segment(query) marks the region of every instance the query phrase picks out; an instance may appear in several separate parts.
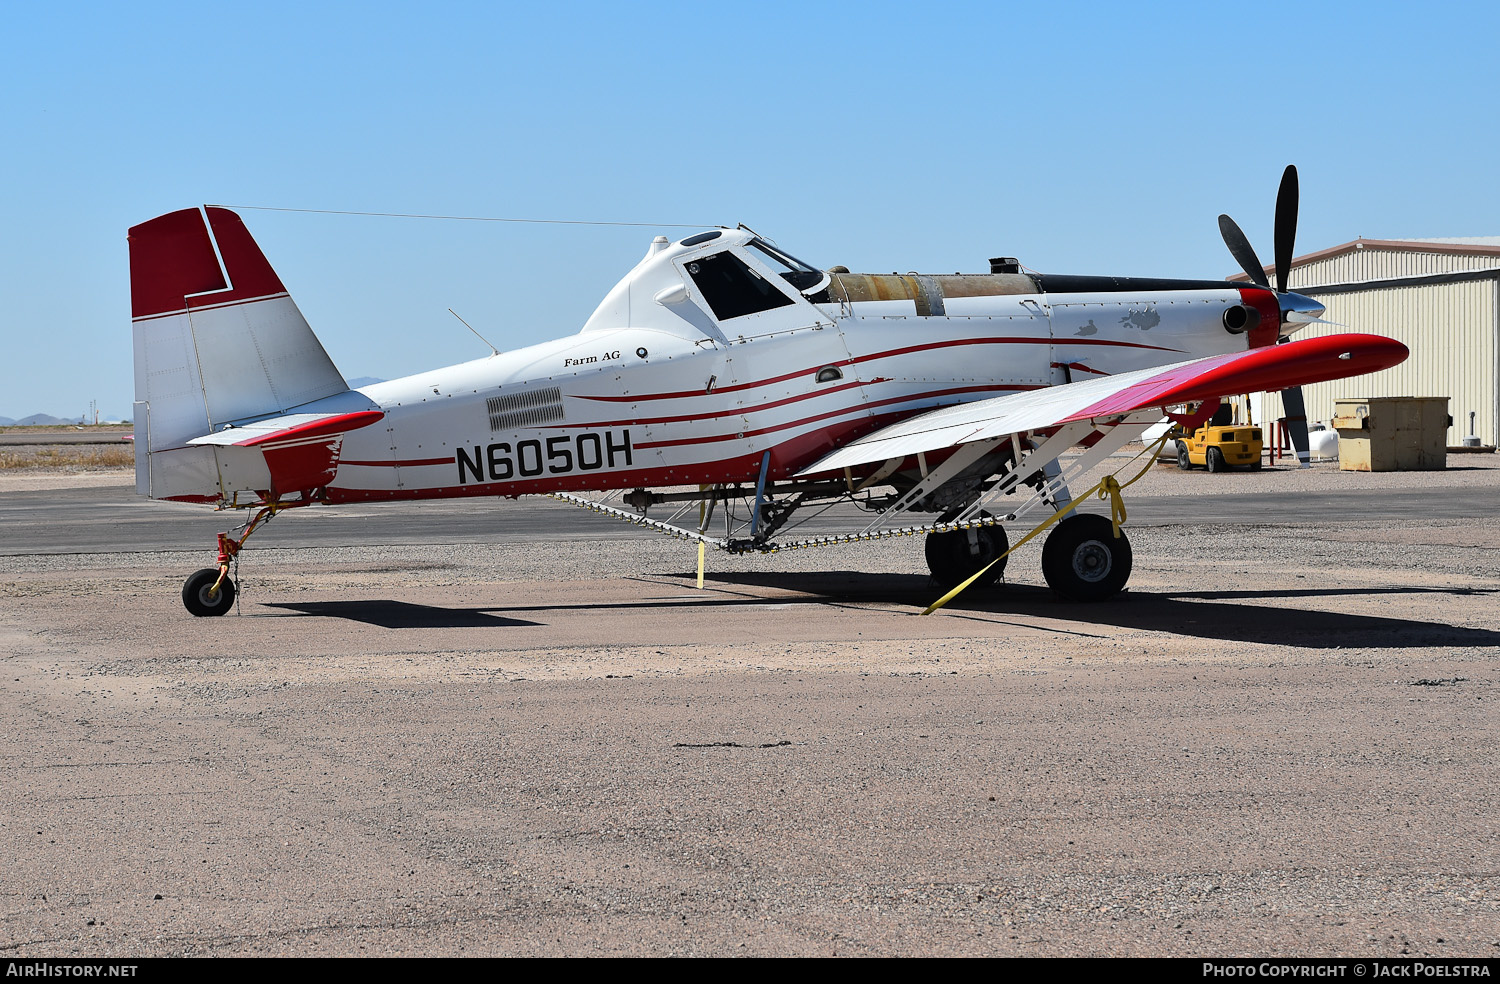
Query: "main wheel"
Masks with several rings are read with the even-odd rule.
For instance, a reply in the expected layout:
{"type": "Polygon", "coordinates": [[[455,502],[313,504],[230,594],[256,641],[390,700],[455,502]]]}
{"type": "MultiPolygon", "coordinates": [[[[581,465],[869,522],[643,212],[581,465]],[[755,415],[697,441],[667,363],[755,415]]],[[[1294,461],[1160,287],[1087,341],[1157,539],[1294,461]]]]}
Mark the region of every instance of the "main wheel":
{"type": "Polygon", "coordinates": [[[194,616],[217,616],[225,614],[233,605],[236,593],[235,583],[226,575],[216,592],[212,590],[220,574],[219,569],[201,569],[190,576],[183,585],[182,596],[185,607],[194,616]]]}
{"type": "Polygon", "coordinates": [[[1182,470],[1188,470],[1192,467],[1187,447],[1183,442],[1178,442],[1176,446],[1177,450],[1177,467],[1182,470]]]}
{"type": "Polygon", "coordinates": [[[1206,462],[1207,470],[1211,473],[1218,473],[1226,471],[1228,466],[1220,449],[1211,447],[1206,451],[1206,462]]]}
{"type": "Polygon", "coordinates": [[[1111,519],[1095,514],[1078,514],[1060,522],[1044,543],[1041,566],[1045,579],[1056,593],[1067,600],[1088,602],[1105,600],[1123,589],[1131,573],[1133,562],[1132,550],[1124,533],[1115,538],[1111,519]]]}
{"type": "MultiPolygon", "coordinates": [[[[1003,527],[996,525],[928,534],[925,544],[925,556],[933,578],[946,589],[954,588],[1009,550],[1007,535],[1003,527]]],[[[1005,567],[1005,559],[991,567],[975,584],[976,587],[988,587],[1000,579],[1005,567]]]]}

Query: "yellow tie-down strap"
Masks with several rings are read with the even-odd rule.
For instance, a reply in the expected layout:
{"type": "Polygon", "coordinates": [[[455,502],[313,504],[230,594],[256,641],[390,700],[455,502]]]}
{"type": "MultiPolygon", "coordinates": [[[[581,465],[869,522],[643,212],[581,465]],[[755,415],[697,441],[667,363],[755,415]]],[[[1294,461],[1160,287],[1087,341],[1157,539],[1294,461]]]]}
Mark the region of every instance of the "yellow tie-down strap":
{"type": "Polygon", "coordinates": [[[1102,499],[1109,498],[1111,507],[1111,518],[1114,536],[1119,538],[1122,524],[1126,521],[1127,515],[1121,492],[1146,474],[1156,459],[1156,455],[1170,437],[1170,431],[1121,467],[1074,500],[1067,506],[1053,514],[1005,552],[943,596],[920,614],[930,615],[950,602],[997,564],[1076,508],[1079,502],[1095,494],[1102,499]],[[1146,464],[1133,478],[1122,484],[1114,477],[1144,455],[1147,457],[1146,464]]]}

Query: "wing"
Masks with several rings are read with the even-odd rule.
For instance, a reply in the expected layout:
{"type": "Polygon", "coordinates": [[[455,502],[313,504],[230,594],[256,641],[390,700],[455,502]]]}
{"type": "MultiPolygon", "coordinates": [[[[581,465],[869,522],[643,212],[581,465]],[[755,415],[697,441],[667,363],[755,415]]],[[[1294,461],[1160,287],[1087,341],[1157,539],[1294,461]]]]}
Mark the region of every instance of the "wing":
{"type": "Polygon", "coordinates": [[[1338,334],[1087,380],[938,409],[878,430],[828,455],[798,474],[809,475],[894,459],[1017,434],[1051,429],[1074,421],[1100,421],[1121,418],[1133,412],[1170,406],[1240,393],[1270,391],[1377,371],[1404,362],[1409,350],[1399,342],[1378,335],[1338,334]]]}

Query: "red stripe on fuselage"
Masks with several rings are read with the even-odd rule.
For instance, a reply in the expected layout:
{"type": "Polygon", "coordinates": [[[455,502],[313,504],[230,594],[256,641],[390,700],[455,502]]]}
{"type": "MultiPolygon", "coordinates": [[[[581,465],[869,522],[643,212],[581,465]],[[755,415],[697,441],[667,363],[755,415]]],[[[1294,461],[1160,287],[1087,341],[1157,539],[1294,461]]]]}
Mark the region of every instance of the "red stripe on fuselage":
{"type": "Polygon", "coordinates": [[[876,378],[865,383],[857,381],[816,391],[744,407],[727,409],[722,412],[714,413],[702,411],[657,417],[607,421],[591,421],[584,425],[566,423],[546,425],[541,429],[564,429],[581,426],[600,427],[646,425],[694,420],[705,420],[745,415],[831,394],[865,385],[870,385],[891,381],[883,378],[876,378]]]}
{"type": "MultiPolygon", "coordinates": [[[[331,504],[354,502],[399,501],[470,497],[507,497],[573,491],[597,491],[679,485],[755,483],[765,451],[771,452],[768,480],[791,479],[801,467],[826,455],[833,447],[853,441],[910,415],[905,411],[894,411],[840,424],[796,437],[776,446],[727,459],[680,466],[633,469],[622,471],[423,489],[370,490],[327,487],[324,502],[331,504]]],[[[876,470],[876,463],[849,470],[856,481],[876,470]]],[[[936,464],[954,451],[950,448],[927,454],[928,465],[936,464]]]]}
{"type": "Polygon", "coordinates": [[[856,358],[848,358],[761,380],[704,390],[620,396],[578,396],[573,398],[604,402],[629,402],[697,397],[740,391],[785,381],[812,373],[828,365],[847,366],[919,352],[957,346],[987,344],[1053,344],[1058,340],[1068,345],[1088,345],[1145,349],[1167,352],[1181,352],[1181,349],[1106,339],[1075,339],[1055,340],[1050,337],[990,337],[980,338],[955,339],[910,346],[878,352],[856,358]]]}
{"type": "MultiPolygon", "coordinates": [[[[752,483],[757,479],[763,454],[769,450],[772,456],[767,478],[778,480],[792,477],[800,467],[827,454],[833,447],[856,439],[907,414],[902,410],[847,422],[800,436],[772,447],[726,459],[668,467],[641,468],[603,473],[597,472],[517,481],[491,482],[433,488],[377,490],[343,488],[330,484],[323,501],[331,504],[367,501],[394,501],[470,497],[509,497],[567,491],[586,491],[679,485],[752,483]]],[[[860,477],[874,469],[874,465],[853,470],[853,474],[860,477]]]]}
{"type": "Polygon", "coordinates": [[[456,456],[451,456],[444,458],[435,458],[379,461],[361,461],[345,460],[341,461],[341,466],[377,467],[414,467],[449,464],[456,464],[456,456]]]}
{"type": "Polygon", "coordinates": [[[514,496],[562,491],[595,491],[606,489],[753,481],[758,473],[762,452],[758,451],[731,459],[667,468],[646,468],[606,473],[595,472],[550,478],[413,489],[380,490],[352,489],[331,485],[327,488],[325,501],[332,503],[364,501],[392,501],[442,498],[514,496]]]}
{"type": "Polygon", "coordinates": [[[1057,368],[1065,368],[1071,370],[1084,372],[1100,376],[1107,376],[1113,374],[1100,370],[1091,368],[1081,363],[1076,362],[1066,363],[1053,362],[1050,367],[1057,368]]]}
{"type": "MultiPolygon", "coordinates": [[[[863,413],[876,407],[963,393],[989,392],[994,393],[1023,391],[1045,388],[1041,386],[985,386],[961,387],[897,397],[847,407],[773,426],[730,434],[705,436],[639,444],[634,446],[640,449],[647,449],[717,442],[778,432],[826,419],[854,413],[863,413]]],[[[913,414],[935,409],[931,406],[912,408],[913,414]]]]}

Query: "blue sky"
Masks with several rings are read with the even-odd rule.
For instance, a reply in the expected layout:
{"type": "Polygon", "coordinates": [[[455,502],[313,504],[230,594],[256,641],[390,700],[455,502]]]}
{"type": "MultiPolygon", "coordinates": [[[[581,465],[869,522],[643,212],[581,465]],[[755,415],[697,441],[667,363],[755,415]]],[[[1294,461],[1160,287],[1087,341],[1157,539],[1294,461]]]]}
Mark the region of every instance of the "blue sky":
{"type": "MultiPolygon", "coordinates": [[[[1494,4],[837,4],[803,3],[503,4],[141,4],[12,4],[0,43],[0,195],[6,234],[0,242],[0,415],[80,415],[94,399],[105,414],[129,414],[132,392],[126,228],[164,212],[203,203],[663,223],[746,223],[819,267],[842,263],[857,271],[984,271],[986,257],[1005,254],[1048,272],[1220,277],[1236,270],[1217,233],[1216,214],[1230,212],[1269,261],[1274,197],[1282,167],[1296,162],[1303,180],[1299,254],[1355,238],[1500,235],[1500,70],[1492,53],[1500,17],[1494,4]]],[[[504,350],[576,331],[605,292],[643,253],[654,229],[427,221],[243,210],[242,215],[344,375],[391,378],[488,353],[446,310],[450,306],[504,350]]]]}

